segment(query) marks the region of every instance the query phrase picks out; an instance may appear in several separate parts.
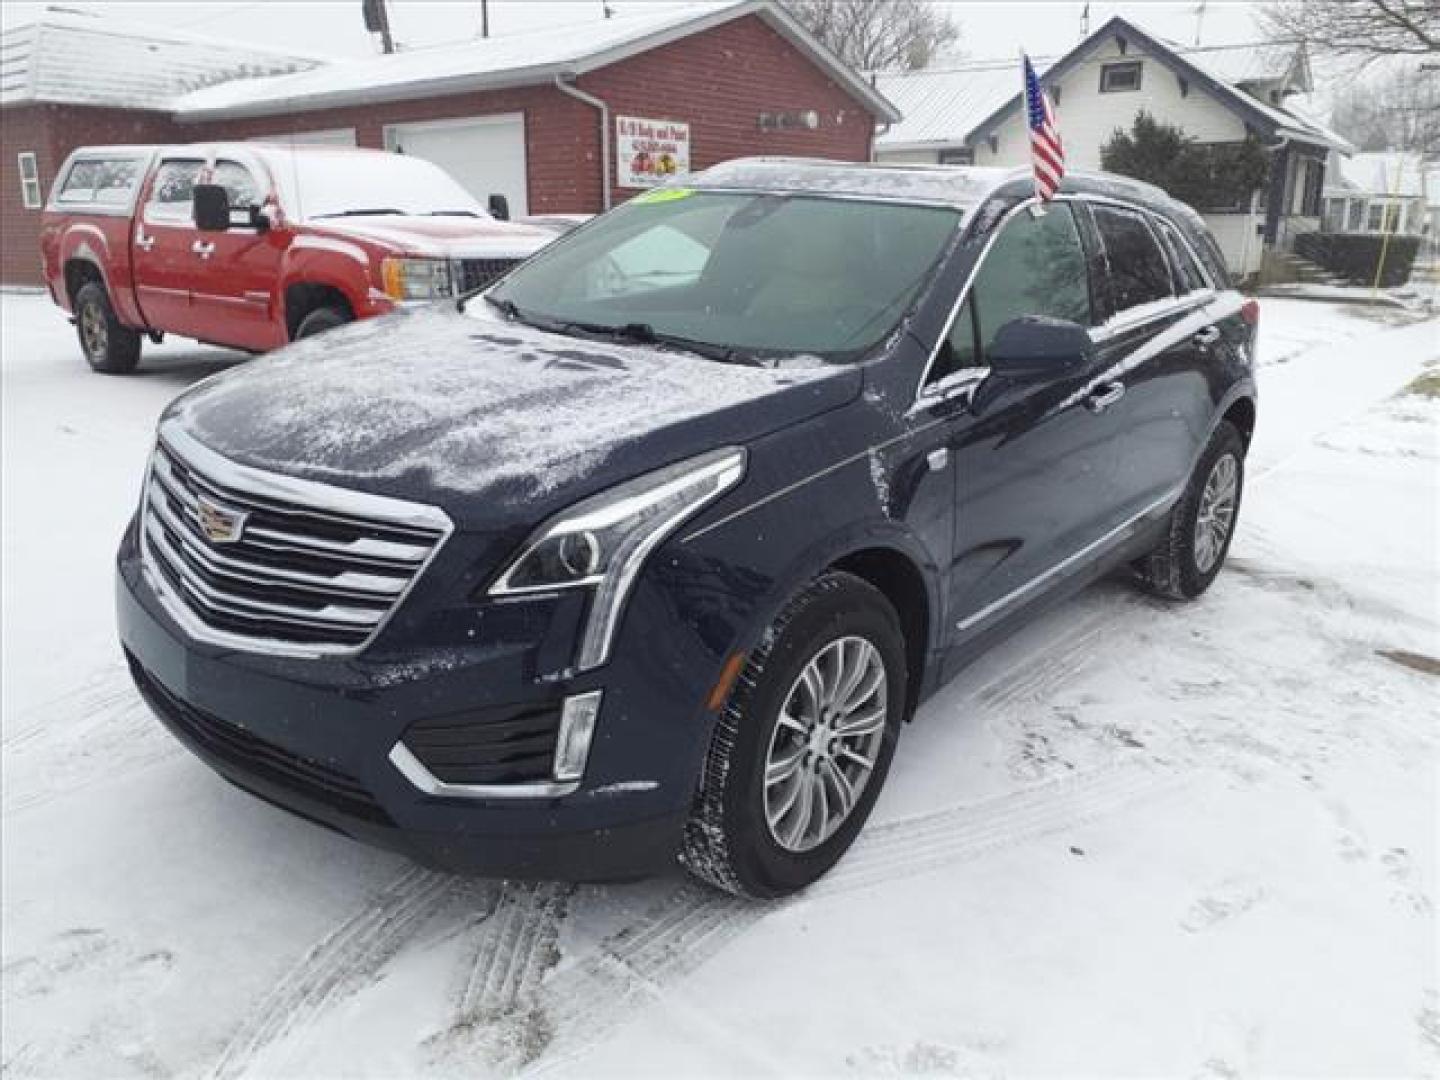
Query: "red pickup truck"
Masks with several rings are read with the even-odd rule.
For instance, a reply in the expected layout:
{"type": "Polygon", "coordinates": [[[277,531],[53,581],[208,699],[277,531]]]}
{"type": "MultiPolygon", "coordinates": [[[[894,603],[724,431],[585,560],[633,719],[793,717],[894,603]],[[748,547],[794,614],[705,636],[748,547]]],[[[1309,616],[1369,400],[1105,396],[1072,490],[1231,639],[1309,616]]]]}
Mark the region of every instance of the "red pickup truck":
{"type": "Polygon", "coordinates": [[[124,374],[136,368],[144,335],[157,342],[167,333],[251,351],[264,351],[348,321],[384,314],[399,304],[448,297],[488,284],[557,236],[556,229],[510,222],[503,198],[491,196],[492,215],[442,169],[424,160],[379,151],[251,143],[157,147],[86,147],[73,152],[57,175],[44,216],[40,247],[45,279],[55,302],[73,314],[85,356],[95,371],[124,374]]]}

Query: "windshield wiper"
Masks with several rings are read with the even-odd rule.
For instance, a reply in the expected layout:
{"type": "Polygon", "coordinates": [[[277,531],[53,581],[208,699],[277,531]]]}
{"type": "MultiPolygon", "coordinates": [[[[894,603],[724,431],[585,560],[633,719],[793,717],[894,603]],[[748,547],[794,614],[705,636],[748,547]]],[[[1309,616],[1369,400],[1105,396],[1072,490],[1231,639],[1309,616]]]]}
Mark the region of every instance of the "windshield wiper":
{"type": "Polygon", "coordinates": [[[656,331],[650,323],[636,322],[614,325],[580,322],[567,322],[560,325],[566,329],[619,341],[667,346],[689,352],[714,361],[760,366],[756,358],[740,353],[732,347],[706,341],[656,331]]]}
{"type": "Polygon", "coordinates": [[[440,210],[427,212],[427,216],[456,216],[472,218],[480,218],[482,215],[470,210],[440,210]]]}
{"type": "Polygon", "coordinates": [[[393,208],[370,208],[368,209],[355,209],[316,215],[315,218],[325,218],[359,216],[404,216],[404,211],[393,208]]]}
{"type": "Polygon", "coordinates": [[[756,357],[742,353],[729,346],[657,332],[649,323],[635,322],[617,325],[571,321],[554,320],[522,311],[512,300],[501,298],[485,293],[483,299],[509,319],[551,332],[617,341],[659,345],[686,351],[714,361],[759,366],[766,366],[756,357]]]}

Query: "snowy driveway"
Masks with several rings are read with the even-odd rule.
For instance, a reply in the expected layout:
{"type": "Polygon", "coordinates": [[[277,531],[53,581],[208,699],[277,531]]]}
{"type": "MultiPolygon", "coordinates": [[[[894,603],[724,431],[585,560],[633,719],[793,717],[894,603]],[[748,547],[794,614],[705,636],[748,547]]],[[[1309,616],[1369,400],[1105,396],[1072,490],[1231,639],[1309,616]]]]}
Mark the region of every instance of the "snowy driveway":
{"type": "Polygon", "coordinates": [[[133,504],[157,412],[183,386],[242,358],[184,343],[149,348],[141,375],[117,379],[88,374],[64,320],[39,296],[0,295],[3,431],[3,1065],[4,1076],[297,1076],[435,1074],[957,1076],[1026,1075],[1413,1075],[1440,1066],[1436,910],[1438,655],[1440,400],[1397,395],[1440,351],[1438,325],[1385,326],[1362,311],[1294,301],[1263,302],[1261,419],[1231,568],[1198,604],[1181,608],[1141,598],[1120,582],[1097,586],[998,647],[926,706],[903,736],[888,788],[856,850],[812,893],[781,905],[744,904],[673,879],[619,887],[513,886],[434,874],[294,819],[229,787],[172,742],[129,689],[114,643],[109,559],[133,504]]]}

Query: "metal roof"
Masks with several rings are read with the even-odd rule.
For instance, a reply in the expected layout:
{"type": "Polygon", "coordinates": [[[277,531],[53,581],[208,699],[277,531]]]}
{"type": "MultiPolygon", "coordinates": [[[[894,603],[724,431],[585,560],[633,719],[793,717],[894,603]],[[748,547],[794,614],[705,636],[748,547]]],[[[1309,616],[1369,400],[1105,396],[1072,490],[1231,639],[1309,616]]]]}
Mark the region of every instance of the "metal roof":
{"type": "Polygon", "coordinates": [[[443,94],[548,83],[557,77],[572,77],[621,61],[637,54],[753,14],[761,18],[869,109],[879,120],[894,121],[900,115],[886,98],[801,26],[783,7],[768,0],[734,0],[726,4],[696,5],[649,15],[617,18],[361,59],[337,61],[309,71],[261,79],[248,79],[200,90],[171,103],[178,119],[186,121],[276,114],[385,101],[410,100],[443,94]]]}
{"type": "Polygon", "coordinates": [[[972,126],[1016,96],[1019,79],[1017,63],[1011,62],[1003,65],[991,64],[879,74],[877,85],[903,114],[903,118],[877,139],[877,146],[889,150],[912,148],[942,148],[948,146],[963,146],[972,126]]]}
{"type": "Polygon", "coordinates": [[[160,28],[49,8],[34,22],[0,32],[0,106],[32,102],[166,110],[177,95],[220,82],[312,68],[323,62],[319,57],[280,53],[160,28]]]}

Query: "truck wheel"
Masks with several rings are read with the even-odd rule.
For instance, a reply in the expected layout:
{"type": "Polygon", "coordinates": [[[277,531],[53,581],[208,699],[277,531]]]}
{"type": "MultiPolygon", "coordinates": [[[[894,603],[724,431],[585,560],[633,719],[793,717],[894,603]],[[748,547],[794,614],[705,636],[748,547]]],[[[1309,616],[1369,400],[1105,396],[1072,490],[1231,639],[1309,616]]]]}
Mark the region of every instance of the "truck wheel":
{"type": "Polygon", "coordinates": [[[1144,589],[1170,599],[1194,599],[1207,590],[1223,566],[1234,533],[1243,488],[1244,442],[1236,428],[1228,422],[1220,423],[1200,459],[1179,502],[1172,511],[1166,532],[1155,549],[1134,565],[1144,589]]]}
{"type": "Polygon", "coordinates": [[[99,282],[87,282],[77,292],[74,303],[77,331],[82,350],[92,370],[107,374],[127,374],[134,371],[139,362],[142,335],[118,322],[105,289],[99,282]]]}
{"type": "Polygon", "coordinates": [[[886,778],[908,694],[905,640],[899,619],[885,596],[867,582],[848,573],[829,572],[810,584],[790,602],[749,658],[715,727],[679,858],[693,875],[737,895],[774,898],[813,883],[840,859],[861,829],[886,778]]]}
{"type": "Polygon", "coordinates": [[[302,319],[294,335],[294,340],[298,340],[324,332],[352,321],[350,313],[338,307],[324,306],[310,312],[302,319]]]}

